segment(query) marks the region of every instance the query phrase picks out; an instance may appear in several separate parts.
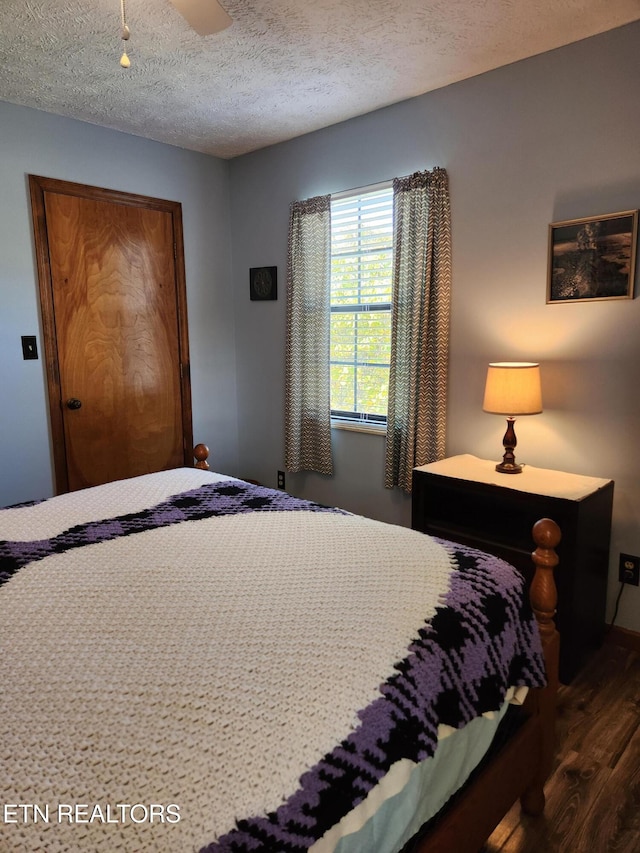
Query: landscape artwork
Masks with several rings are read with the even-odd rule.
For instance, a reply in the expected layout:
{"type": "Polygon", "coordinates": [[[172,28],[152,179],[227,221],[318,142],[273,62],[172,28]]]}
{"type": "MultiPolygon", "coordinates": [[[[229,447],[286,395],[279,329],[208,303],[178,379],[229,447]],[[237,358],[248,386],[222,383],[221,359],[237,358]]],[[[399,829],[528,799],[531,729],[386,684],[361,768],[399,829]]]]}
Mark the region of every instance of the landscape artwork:
{"type": "Polygon", "coordinates": [[[633,299],[638,210],[619,213],[554,223],[549,225],[549,261],[547,303],[591,300],[616,299],[633,299]]]}

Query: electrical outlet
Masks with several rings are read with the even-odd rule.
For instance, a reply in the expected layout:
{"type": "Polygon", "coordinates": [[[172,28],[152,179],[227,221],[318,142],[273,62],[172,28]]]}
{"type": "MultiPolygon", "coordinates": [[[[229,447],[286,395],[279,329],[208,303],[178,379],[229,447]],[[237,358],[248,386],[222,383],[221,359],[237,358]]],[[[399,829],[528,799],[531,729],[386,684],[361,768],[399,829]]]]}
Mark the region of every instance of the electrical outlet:
{"type": "Polygon", "coordinates": [[[277,488],[283,490],[285,489],[285,472],[278,469],[277,474],[277,488]]]}
{"type": "Polygon", "coordinates": [[[640,557],[623,553],[621,553],[619,559],[619,578],[620,582],[640,586],[640,557]]]}

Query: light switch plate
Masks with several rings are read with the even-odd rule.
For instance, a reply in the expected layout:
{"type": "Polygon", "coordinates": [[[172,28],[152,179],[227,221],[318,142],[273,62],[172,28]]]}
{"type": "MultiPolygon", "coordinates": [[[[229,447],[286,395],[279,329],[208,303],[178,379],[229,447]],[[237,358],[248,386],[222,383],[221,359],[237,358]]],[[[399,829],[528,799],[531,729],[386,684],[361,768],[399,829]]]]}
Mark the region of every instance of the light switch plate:
{"type": "Polygon", "coordinates": [[[36,336],[22,336],[21,339],[22,343],[23,359],[26,360],[38,360],[38,354],[36,336]]]}

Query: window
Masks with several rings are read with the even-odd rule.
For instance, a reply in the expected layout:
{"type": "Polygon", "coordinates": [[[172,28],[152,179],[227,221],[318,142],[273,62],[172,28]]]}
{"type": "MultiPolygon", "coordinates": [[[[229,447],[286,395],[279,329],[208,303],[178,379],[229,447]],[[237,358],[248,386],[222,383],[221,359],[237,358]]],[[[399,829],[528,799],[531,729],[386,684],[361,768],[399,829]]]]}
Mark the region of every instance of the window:
{"type": "Polygon", "coordinates": [[[314,471],[329,475],[333,474],[332,424],[376,422],[386,428],[385,486],[411,490],[413,468],[445,456],[451,263],[450,205],[447,172],[437,166],[363,191],[316,197],[290,203],[287,264],[287,326],[285,376],[285,465],[289,471],[314,471]]]}
{"type": "Polygon", "coordinates": [[[393,218],[393,185],[389,183],[331,197],[331,308],[330,359],[331,411],[332,418],[358,423],[367,422],[386,424],[391,337],[393,218]]]}

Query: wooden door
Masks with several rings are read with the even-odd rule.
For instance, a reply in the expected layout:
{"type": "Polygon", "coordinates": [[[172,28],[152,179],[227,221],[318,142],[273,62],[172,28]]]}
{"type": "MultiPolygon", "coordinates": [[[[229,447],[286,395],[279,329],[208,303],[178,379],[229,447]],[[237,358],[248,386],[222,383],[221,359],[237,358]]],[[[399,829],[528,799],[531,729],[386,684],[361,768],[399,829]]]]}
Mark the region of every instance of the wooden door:
{"type": "Polygon", "coordinates": [[[38,266],[57,492],[71,490],[191,463],[192,428],[181,217],[180,203],[176,203],[33,176],[29,176],[38,266]]]}

